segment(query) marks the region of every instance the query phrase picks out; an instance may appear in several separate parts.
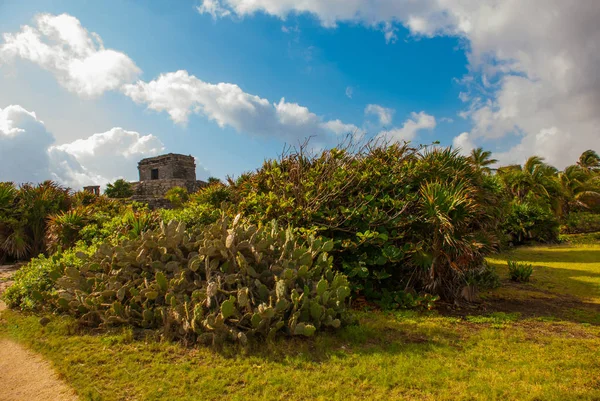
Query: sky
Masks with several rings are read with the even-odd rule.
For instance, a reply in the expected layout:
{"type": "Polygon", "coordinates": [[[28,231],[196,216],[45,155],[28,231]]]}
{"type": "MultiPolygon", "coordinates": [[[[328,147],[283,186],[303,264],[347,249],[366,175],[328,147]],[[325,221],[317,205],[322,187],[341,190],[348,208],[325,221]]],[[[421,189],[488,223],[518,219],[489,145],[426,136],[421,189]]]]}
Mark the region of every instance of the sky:
{"type": "Polygon", "coordinates": [[[194,155],[199,179],[233,176],[259,168],[265,159],[277,157],[287,145],[299,145],[309,138],[312,149],[331,148],[349,136],[425,145],[437,141],[466,153],[478,146],[491,151],[502,164],[520,163],[535,153],[560,169],[573,162],[587,149],[600,149],[600,2],[596,0],[374,0],[104,0],[0,0],[0,181],[35,182],[51,179],[73,188],[111,182],[118,178],[136,180],[138,160],[169,152],[194,155]]]}

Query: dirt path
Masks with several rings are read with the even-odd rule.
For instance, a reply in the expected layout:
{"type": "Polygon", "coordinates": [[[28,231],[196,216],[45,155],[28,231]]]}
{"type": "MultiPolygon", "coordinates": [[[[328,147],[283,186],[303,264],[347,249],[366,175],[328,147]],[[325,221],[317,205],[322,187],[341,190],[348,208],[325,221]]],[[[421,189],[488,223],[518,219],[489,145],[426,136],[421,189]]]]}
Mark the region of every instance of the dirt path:
{"type": "MultiPolygon", "coordinates": [[[[60,380],[50,364],[39,356],[20,345],[10,340],[0,339],[0,401],[66,401],[77,400],[73,390],[60,380]]],[[[10,278],[18,266],[0,266],[0,295],[10,284],[10,278]]],[[[6,306],[0,300],[0,315],[6,306]]]]}

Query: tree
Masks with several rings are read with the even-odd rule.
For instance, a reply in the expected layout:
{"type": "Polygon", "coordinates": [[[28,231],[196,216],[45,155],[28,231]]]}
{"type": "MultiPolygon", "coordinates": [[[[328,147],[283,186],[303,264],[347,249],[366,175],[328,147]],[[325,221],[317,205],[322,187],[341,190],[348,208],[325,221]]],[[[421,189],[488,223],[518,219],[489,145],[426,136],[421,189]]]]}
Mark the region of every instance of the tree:
{"type": "Polygon", "coordinates": [[[484,172],[485,173],[490,174],[493,169],[488,166],[495,164],[499,161],[491,158],[492,153],[489,151],[485,151],[480,147],[476,149],[473,149],[469,158],[470,161],[475,168],[484,172]]]}
{"type": "Polygon", "coordinates": [[[528,197],[537,200],[551,201],[551,194],[558,192],[556,181],[554,181],[557,171],[557,169],[545,163],[544,158],[536,156],[532,156],[526,160],[525,165],[512,165],[499,168],[498,173],[511,193],[520,201],[524,201],[528,197]]]}
{"type": "Polygon", "coordinates": [[[105,191],[105,195],[111,198],[128,198],[133,195],[133,191],[132,187],[130,183],[122,179],[118,179],[112,184],[109,183],[105,191]]]}
{"type": "Polygon", "coordinates": [[[558,173],[557,180],[561,188],[560,195],[561,206],[560,215],[568,214],[573,207],[589,208],[593,199],[600,199],[600,183],[592,173],[581,166],[579,162],[575,165],[568,166],[563,172],[558,173]]]}
{"type": "Polygon", "coordinates": [[[218,184],[222,183],[220,179],[215,177],[209,177],[207,182],[208,182],[209,185],[216,184],[218,184]]]}
{"type": "Polygon", "coordinates": [[[583,152],[578,161],[577,165],[583,169],[583,170],[588,172],[593,171],[595,172],[600,171],[600,157],[595,151],[590,149],[583,152]]]}

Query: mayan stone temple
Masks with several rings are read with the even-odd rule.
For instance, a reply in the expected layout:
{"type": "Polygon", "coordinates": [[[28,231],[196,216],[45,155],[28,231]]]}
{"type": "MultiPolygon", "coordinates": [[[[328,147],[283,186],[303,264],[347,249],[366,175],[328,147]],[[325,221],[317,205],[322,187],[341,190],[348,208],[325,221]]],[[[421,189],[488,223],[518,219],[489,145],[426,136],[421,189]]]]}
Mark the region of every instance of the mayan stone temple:
{"type": "Polygon", "coordinates": [[[196,179],[196,166],[194,157],[178,154],[169,153],[169,154],[143,159],[138,163],[139,181],[131,183],[134,191],[133,200],[147,203],[151,208],[162,207],[169,207],[169,202],[163,198],[167,191],[175,186],[186,188],[190,194],[197,191],[207,184],[203,181],[196,179]]]}

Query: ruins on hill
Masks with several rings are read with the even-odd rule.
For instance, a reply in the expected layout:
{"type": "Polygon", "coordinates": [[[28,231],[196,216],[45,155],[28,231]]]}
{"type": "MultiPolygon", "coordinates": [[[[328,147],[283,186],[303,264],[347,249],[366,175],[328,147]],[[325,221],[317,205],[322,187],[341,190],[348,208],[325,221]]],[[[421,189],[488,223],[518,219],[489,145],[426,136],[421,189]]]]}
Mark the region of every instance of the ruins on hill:
{"type": "Polygon", "coordinates": [[[207,184],[203,181],[196,179],[196,166],[194,157],[178,154],[169,153],[164,155],[143,159],[138,163],[139,177],[139,182],[131,182],[134,193],[131,199],[141,202],[147,203],[151,208],[164,207],[170,207],[169,203],[164,197],[167,191],[174,187],[182,187],[187,189],[189,193],[194,193],[207,184]]]}

